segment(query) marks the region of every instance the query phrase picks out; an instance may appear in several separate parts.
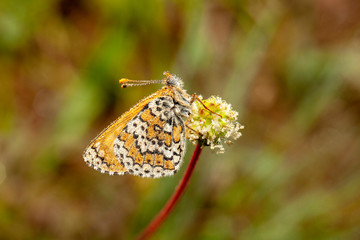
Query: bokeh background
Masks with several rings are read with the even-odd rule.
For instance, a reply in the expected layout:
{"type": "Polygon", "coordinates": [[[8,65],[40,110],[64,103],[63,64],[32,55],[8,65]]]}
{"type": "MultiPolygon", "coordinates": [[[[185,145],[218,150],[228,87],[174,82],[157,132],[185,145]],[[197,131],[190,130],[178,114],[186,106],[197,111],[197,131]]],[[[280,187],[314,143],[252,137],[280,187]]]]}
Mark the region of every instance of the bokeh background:
{"type": "Polygon", "coordinates": [[[168,70],[182,77],[189,93],[195,92],[204,96],[218,95],[230,103],[239,113],[239,121],[244,125],[243,136],[222,155],[212,154],[209,148],[204,150],[188,189],[175,210],[152,239],[360,239],[360,13],[360,2],[356,0],[296,0],[292,1],[250,0],[167,1],[97,0],[6,0],[0,2],[0,138],[0,239],[133,239],[161,208],[173,191],[182,175],[194,148],[190,143],[182,170],[173,177],[153,180],[130,176],[107,176],[87,167],[82,158],[83,149],[102,129],[141,99],[161,87],[149,86],[121,89],[117,80],[123,77],[134,79],[161,79],[163,71],[168,70]]]}

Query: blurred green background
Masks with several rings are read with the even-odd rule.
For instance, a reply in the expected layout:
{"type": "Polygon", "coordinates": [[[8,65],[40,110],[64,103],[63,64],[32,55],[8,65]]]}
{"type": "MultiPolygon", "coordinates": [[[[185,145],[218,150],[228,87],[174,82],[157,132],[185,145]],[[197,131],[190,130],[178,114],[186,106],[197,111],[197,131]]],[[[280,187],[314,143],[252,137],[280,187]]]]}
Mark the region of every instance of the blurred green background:
{"type": "Polygon", "coordinates": [[[239,122],[245,125],[243,136],[222,155],[212,154],[209,148],[204,150],[188,189],[174,211],[152,239],[171,239],[360,239],[360,2],[356,0],[296,0],[292,1],[250,0],[167,1],[95,0],[36,0],[30,1],[8,0],[0,2],[0,151],[0,239],[132,239],[142,230],[168,199],[182,175],[194,147],[189,144],[182,170],[174,176],[162,179],[144,179],[132,176],[107,176],[87,167],[82,158],[83,149],[102,129],[141,99],[162,86],[150,86],[121,89],[117,80],[124,77],[135,79],[161,79],[163,71],[168,70],[183,78],[189,94],[195,92],[204,96],[219,95],[239,111],[239,122]]]}

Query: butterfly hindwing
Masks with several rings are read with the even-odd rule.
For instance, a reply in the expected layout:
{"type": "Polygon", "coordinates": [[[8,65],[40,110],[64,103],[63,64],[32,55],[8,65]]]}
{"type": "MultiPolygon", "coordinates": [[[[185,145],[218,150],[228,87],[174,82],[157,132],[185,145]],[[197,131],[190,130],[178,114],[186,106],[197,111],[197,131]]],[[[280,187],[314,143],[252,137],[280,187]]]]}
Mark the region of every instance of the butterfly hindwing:
{"type": "Polygon", "coordinates": [[[170,96],[162,96],[151,101],[132,119],[129,121],[122,131],[114,141],[114,151],[117,158],[120,162],[127,170],[131,174],[144,177],[151,177],[153,178],[172,175],[178,170],[185,151],[185,131],[182,119],[177,116],[175,110],[177,107],[170,96]]]}

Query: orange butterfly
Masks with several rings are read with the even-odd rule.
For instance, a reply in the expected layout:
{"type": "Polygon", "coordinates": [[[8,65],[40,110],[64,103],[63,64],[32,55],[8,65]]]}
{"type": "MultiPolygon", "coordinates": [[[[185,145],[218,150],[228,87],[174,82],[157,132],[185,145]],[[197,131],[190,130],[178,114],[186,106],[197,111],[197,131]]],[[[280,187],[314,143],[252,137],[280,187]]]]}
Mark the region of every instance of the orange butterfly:
{"type": "Polygon", "coordinates": [[[165,79],[161,80],[138,80],[120,79],[121,87],[145,85],[156,83],[164,83],[164,87],[141,101],[121,116],[100,133],[89,145],[84,152],[83,157],[87,164],[100,172],[115,175],[132,174],[137,176],[155,178],[172,175],[179,170],[185,151],[185,122],[189,117],[191,113],[191,107],[192,97],[182,88],[183,84],[182,80],[176,76],[164,71],[165,79]]]}

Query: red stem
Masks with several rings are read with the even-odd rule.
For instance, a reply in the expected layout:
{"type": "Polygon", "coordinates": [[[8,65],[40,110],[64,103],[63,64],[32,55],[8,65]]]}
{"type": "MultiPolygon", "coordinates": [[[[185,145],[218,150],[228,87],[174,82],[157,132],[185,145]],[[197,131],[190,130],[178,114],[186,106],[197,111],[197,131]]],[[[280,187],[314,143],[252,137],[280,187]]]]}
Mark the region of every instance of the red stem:
{"type": "Polygon", "coordinates": [[[192,157],[190,161],[187,169],[183,177],[180,182],[175,191],[163,208],[158,214],[150,223],[141,234],[138,238],[138,240],[143,240],[147,239],[153,234],[168,215],[173,208],[177,202],[179,198],[184,191],[187,185],[192,174],[196,164],[198,160],[202,150],[201,145],[197,144],[192,157]]]}

